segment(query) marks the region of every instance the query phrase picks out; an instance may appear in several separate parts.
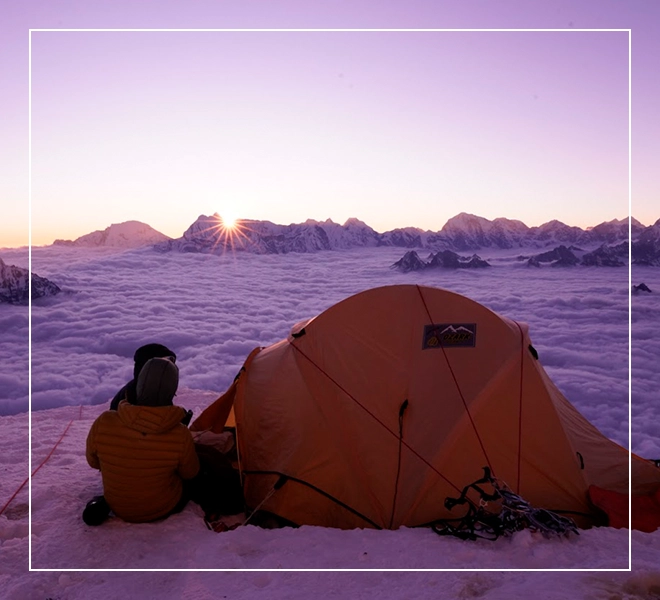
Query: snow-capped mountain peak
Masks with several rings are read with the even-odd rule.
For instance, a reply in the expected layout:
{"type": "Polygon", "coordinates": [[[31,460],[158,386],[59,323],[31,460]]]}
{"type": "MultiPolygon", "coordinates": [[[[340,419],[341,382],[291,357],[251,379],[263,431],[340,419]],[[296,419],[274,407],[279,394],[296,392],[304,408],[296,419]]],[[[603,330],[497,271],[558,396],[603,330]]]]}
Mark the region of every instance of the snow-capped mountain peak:
{"type": "Polygon", "coordinates": [[[159,232],[143,222],[133,220],[111,225],[103,230],[98,230],[80,237],[72,241],[66,240],[57,240],[53,243],[57,245],[63,245],[93,247],[106,246],[125,248],[134,248],[147,245],[150,245],[170,239],[169,237],[159,232]]]}

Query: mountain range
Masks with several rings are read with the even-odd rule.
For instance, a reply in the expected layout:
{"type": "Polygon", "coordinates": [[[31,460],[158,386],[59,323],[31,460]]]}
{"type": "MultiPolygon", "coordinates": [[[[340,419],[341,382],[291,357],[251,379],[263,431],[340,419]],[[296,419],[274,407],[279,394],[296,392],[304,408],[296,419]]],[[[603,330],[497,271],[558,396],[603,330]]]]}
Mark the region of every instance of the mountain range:
{"type": "MultiPolygon", "coordinates": [[[[468,257],[458,256],[456,252],[490,249],[512,249],[541,250],[530,257],[521,257],[531,266],[570,266],[579,264],[587,266],[624,266],[627,261],[629,246],[627,219],[608,221],[587,229],[571,226],[554,220],[537,227],[529,227],[520,221],[503,218],[490,220],[464,212],[448,220],[440,231],[435,232],[409,227],[379,233],[360,220],[353,218],[341,225],[330,220],[322,221],[308,220],[301,224],[281,225],[266,221],[242,220],[233,228],[224,228],[219,215],[201,216],[180,237],[173,240],[144,223],[132,221],[112,225],[104,230],[95,231],[74,240],[56,240],[53,246],[100,247],[107,246],[130,249],[150,246],[157,252],[221,253],[227,250],[243,251],[263,254],[302,253],[362,247],[395,247],[431,250],[427,263],[414,252],[408,252],[394,266],[405,271],[432,267],[455,268],[480,268],[491,265],[476,256],[468,257]]],[[[634,218],[630,220],[632,262],[637,265],[660,266],[660,219],[647,228],[634,218]]],[[[5,264],[0,258],[0,303],[27,304],[29,275],[28,270],[5,264]]],[[[33,273],[31,281],[33,299],[56,294],[61,290],[56,284],[33,273]]]]}
{"type": "MultiPolygon", "coordinates": [[[[540,226],[530,227],[518,220],[499,218],[492,220],[466,213],[461,213],[447,221],[441,230],[436,232],[410,227],[379,233],[362,221],[351,217],[342,225],[329,220],[319,221],[309,219],[303,223],[286,225],[257,220],[242,220],[233,228],[223,228],[220,215],[201,216],[192,223],[180,238],[171,239],[147,225],[136,221],[114,224],[102,231],[96,231],[71,241],[56,240],[56,245],[83,246],[111,246],[127,248],[150,246],[160,252],[222,253],[228,250],[262,254],[305,253],[318,251],[380,246],[437,251],[469,252],[486,249],[508,249],[549,250],[560,245],[592,249],[603,246],[604,250],[586,260],[597,265],[617,262],[615,257],[625,257],[627,246],[621,246],[628,238],[628,219],[613,220],[584,229],[553,220],[540,226]]],[[[648,228],[632,217],[630,224],[633,244],[632,253],[636,264],[660,265],[660,219],[648,228]]]]}
{"type": "MultiPolygon", "coordinates": [[[[329,219],[321,222],[310,219],[301,224],[280,225],[267,221],[243,220],[233,229],[223,229],[219,215],[201,216],[179,238],[167,240],[153,246],[159,251],[202,252],[219,253],[229,249],[268,254],[295,252],[311,252],[359,247],[385,246],[439,250],[446,249],[461,252],[482,249],[544,248],[559,244],[568,244],[590,246],[618,243],[628,239],[628,219],[605,222],[587,230],[566,225],[556,220],[537,227],[529,227],[520,221],[502,218],[491,220],[462,212],[448,221],[440,231],[435,232],[414,228],[402,228],[380,233],[358,219],[349,219],[342,226],[329,219]]],[[[636,239],[654,226],[660,229],[660,220],[650,228],[644,226],[635,219],[631,219],[632,238],[636,239]]]]}

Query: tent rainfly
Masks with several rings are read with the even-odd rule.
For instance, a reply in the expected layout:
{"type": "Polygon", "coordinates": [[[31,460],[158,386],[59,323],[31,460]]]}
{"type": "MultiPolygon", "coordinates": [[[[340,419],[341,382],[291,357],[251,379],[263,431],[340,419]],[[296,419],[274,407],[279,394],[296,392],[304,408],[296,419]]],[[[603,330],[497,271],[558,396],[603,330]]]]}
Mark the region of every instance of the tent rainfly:
{"type": "Polygon", "coordinates": [[[463,487],[480,478],[485,466],[512,490],[533,505],[572,516],[581,527],[605,523],[589,489],[627,499],[629,488],[629,460],[632,455],[632,495],[660,498],[660,469],[651,461],[640,458],[605,437],[569,403],[545,372],[530,341],[527,326],[499,315],[476,302],[450,291],[416,285],[394,285],[367,290],[341,301],[314,318],[294,326],[286,340],[252,351],[232,386],[194,421],[191,430],[221,432],[226,425],[235,425],[241,477],[247,506],[252,509],[258,506],[294,523],[347,528],[418,526],[458,516],[444,507],[445,498],[458,496],[463,487]]]}

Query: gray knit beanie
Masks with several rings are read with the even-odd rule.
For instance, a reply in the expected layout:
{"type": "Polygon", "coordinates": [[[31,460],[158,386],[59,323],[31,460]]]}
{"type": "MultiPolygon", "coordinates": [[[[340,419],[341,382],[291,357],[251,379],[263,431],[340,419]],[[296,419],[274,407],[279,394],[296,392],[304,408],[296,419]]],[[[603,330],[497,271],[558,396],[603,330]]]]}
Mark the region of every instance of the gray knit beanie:
{"type": "Polygon", "coordinates": [[[146,362],[140,372],[137,382],[137,404],[144,406],[165,406],[172,405],[172,400],[176,392],[178,386],[179,374],[178,367],[168,358],[152,358],[146,362]]]}

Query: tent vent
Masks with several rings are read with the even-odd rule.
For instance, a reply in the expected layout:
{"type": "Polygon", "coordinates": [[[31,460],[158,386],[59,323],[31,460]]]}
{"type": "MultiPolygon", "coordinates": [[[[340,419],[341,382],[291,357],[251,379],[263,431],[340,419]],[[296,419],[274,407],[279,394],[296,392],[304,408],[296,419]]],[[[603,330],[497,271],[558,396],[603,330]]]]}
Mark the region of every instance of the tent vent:
{"type": "Polygon", "coordinates": [[[537,360],[539,358],[537,350],[530,344],[528,347],[529,350],[533,357],[537,360]]]}
{"type": "Polygon", "coordinates": [[[577,457],[578,457],[580,462],[580,466],[581,470],[584,470],[584,461],[582,456],[580,452],[576,452],[577,457]]]}
{"type": "Polygon", "coordinates": [[[303,328],[299,331],[291,334],[294,339],[304,336],[306,333],[306,332],[305,328],[303,328]]]}
{"type": "Polygon", "coordinates": [[[405,411],[408,406],[409,402],[408,399],[405,399],[400,408],[399,413],[400,436],[401,438],[402,436],[402,418],[405,411]]]}

